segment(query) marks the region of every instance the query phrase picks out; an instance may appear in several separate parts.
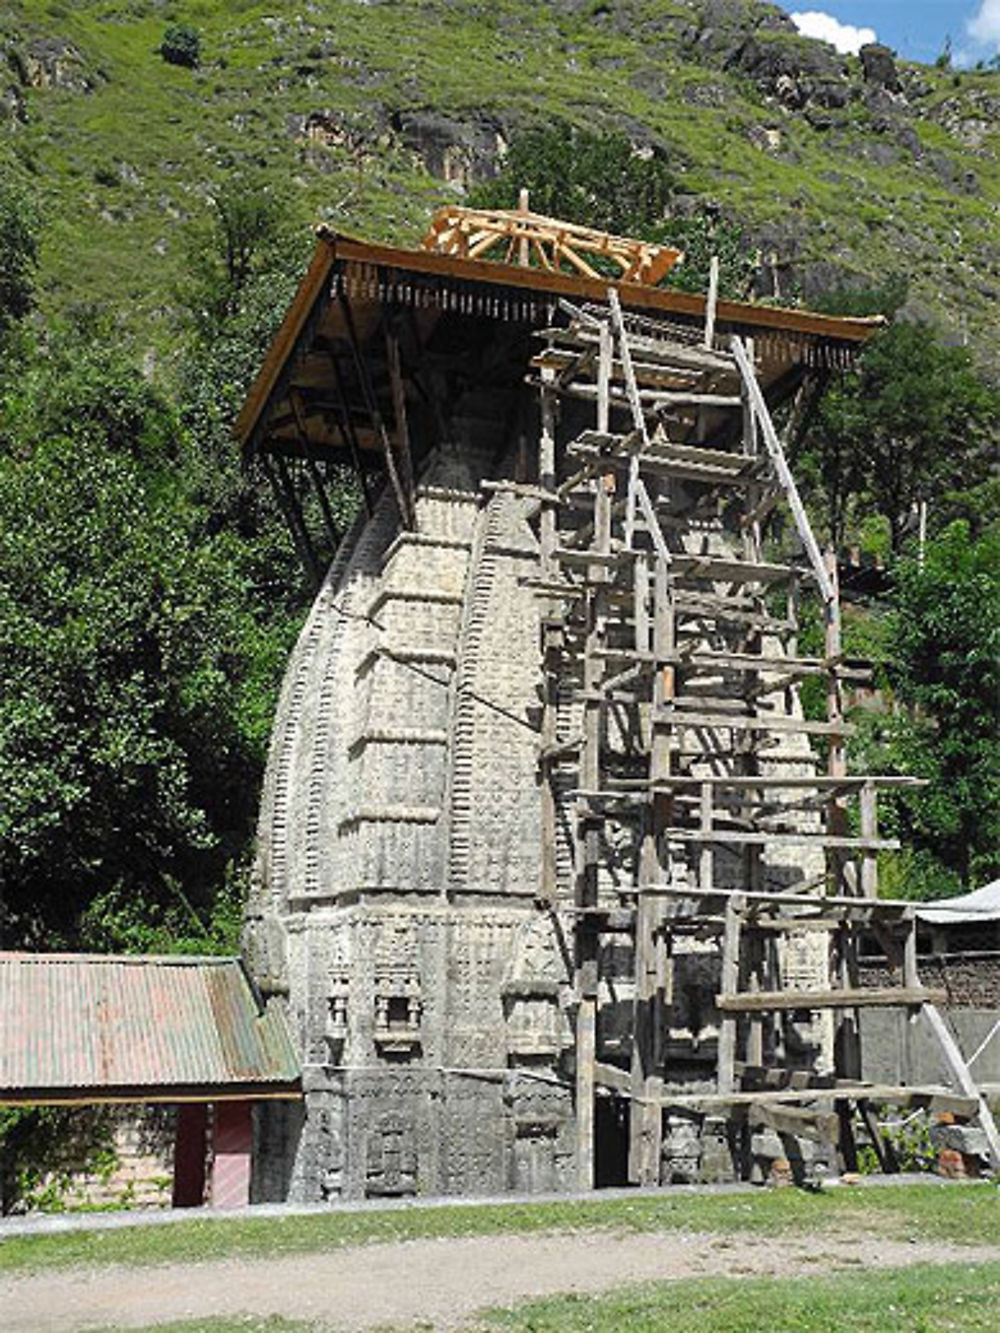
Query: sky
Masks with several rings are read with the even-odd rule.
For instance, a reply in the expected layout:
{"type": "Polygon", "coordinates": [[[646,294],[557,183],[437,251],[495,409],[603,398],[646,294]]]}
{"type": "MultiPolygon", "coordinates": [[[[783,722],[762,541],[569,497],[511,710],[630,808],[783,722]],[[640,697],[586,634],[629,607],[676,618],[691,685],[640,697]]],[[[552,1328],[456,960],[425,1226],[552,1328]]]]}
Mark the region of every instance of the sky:
{"type": "Polygon", "coordinates": [[[856,51],[859,45],[874,38],[892,47],[904,58],[932,63],[943,50],[949,38],[956,64],[973,64],[980,59],[988,59],[1000,52],[1000,0],[797,0],[785,0],[785,5],[801,30],[811,36],[824,37],[842,50],[856,51]]]}

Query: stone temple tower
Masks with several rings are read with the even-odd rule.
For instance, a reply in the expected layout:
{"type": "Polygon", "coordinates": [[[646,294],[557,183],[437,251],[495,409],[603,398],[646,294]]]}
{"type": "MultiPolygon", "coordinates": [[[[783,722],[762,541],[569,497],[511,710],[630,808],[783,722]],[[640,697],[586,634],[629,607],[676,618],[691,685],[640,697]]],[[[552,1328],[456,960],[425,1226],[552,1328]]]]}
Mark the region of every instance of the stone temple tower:
{"type": "MultiPolygon", "coordinates": [[[[255,881],[245,932],[246,959],[262,991],[283,997],[303,1068],[304,1103],[267,1108],[256,1123],[255,1196],[258,1200],[555,1191],[593,1184],[726,1175],[726,1133],[699,1120],[695,1149],[684,1116],[663,1115],[669,1096],[720,1102],[763,1061],[850,1071],[850,1033],[819,1013],[808,1023],[756,1017],[764,1003],[735,993],[773,984],[829,987],[827,948],[802,915],[759,922],[758,904],[790,890],[801,914],[824,879],[823,804],[805,789],[816,768],[809,733],[825,735],[835,765],[842,737],[835,690],[848,671],[834,645],[821,663],[796,656],[793,593],[810,566],[767,563],[759,527],[789,484],[771,449],[769,410],[796,396],[801,409],[815,373],[847,364],[873,324],[693,297],[649,285],[668,261],[656,247],[592,236],[523,214],[492,217],[507,262],[489,262],[482,217],[452,210],[424,250],[406,251],[325,234],[236,426],[245,452],[272,480],[317,593],[283,681],[262,802],[255,881]],[[350,531],[337,533],[326,485],[339,469],[352,469],[368,501],[350,531]],[[809,671],[832,680],[833,721],[804,722],[794,684],[809,671]],[[309,527],[321,521],[337,554],[323,573],[309,527]],[[767,823],[754,825],[754,792],[786,787],[766,800],[767,823]],[[508,262],[529,242],[545,260],[532,268],[508,262]],[[621,341],[606,343],[611,302],[621,341]],[[607,266],[617,263],[621,281],[609,297],[607,266]],[[557,257],[576,246],[571,273],[557,257]]],[[[838,864],[857,852],[865,885],[878,838],[837,836],[838,864]]],[[[853,790],[837,768],[830,791],[853,790]]],[[[827,579],[814,550],[811,576],[827,579]]]]}
{"type": "Polygon", "coordinates": [[[536,910],[540,838],[537,760],[539,601],[519,580],[537,567],[537,544],[522,500],[501,494],[482,507],[477,484],[497,440],[492,421],[466,421],[467,438],[448,441],[434,453],[416,490],[414,531],[400,531],[394,496],[388,490],[345,542],[317,597],[290,664],[276,722],[260,827],[259,886],[249,930],[253,964],[261,982],[286,991],[303,1061],[308,1117],[295,1153],[279,1139],[294,1129],[280,1120],[266,1128],[262,1160],[292,1174],[289,1187],[297,1197],[559,1189],[571,1178],[570,1092],[554,1072],[573,1037],[566,1021],[570,980],[555,919],[536,910]]]}

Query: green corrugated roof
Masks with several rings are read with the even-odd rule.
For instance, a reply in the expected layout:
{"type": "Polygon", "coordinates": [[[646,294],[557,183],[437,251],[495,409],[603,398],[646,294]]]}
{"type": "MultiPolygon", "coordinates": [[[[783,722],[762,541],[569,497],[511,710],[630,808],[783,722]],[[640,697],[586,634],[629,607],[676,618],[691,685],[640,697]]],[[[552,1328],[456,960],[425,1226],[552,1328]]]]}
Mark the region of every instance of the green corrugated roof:
{"type": "Polygon", "coordinates": [[[0,952],[0,1102],[122,1099],[168,1101],[173,1096],[296,1095],[301,1074],[281,1008],[273,1001],[265,1005],[254,990],[240,959],[7,953],[0,952]]]}

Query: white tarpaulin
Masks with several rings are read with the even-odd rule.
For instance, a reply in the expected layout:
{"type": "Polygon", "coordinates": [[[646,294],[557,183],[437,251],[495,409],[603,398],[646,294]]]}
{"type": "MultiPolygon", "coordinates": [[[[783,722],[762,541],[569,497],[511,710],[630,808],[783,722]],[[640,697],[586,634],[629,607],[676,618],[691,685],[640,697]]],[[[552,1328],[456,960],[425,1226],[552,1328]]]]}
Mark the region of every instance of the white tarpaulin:
{"type": "Polygon", "coordinates": [[[916,916],[922,922],[941,925],[945,924],[985,922],[1000,920],[1000,879],[968,894],[931,904],[923,904],[916,909],[916,916]]]}

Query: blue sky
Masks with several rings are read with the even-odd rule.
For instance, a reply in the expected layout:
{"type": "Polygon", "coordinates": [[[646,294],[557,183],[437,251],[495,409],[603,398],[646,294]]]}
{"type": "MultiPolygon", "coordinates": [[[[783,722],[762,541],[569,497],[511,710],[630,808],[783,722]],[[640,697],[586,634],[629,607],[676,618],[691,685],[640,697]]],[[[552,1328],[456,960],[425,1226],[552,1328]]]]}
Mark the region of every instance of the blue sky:
{"type": "Polygon", "coordinates": [[[818,12],[849,27],[874,29],[879,39],[897,50],[902,57],[931,63],[938,56],[950,36],[955,56],[965,64],[993,56],[1000,48],[1000,0],[784,0],[785,6],[791,13],[818,12]]]}

